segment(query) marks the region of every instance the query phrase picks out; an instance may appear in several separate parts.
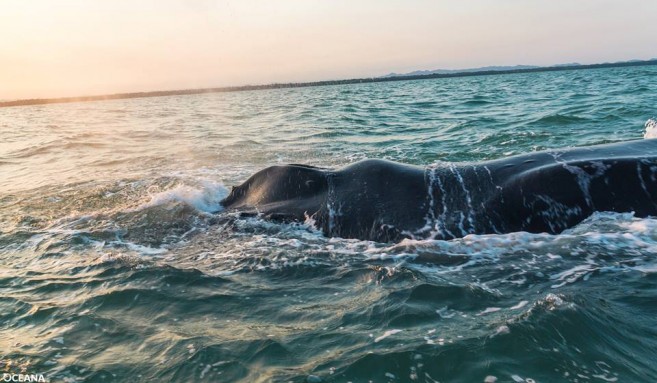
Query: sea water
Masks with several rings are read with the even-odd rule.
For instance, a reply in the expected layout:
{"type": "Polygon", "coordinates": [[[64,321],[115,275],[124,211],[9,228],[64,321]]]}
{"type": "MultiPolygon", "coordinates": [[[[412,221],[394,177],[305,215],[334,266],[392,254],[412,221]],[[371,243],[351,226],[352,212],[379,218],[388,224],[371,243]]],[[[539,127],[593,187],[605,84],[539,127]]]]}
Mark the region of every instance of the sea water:
{"type": "Polygon", "coordinates": [[[219,203],[229,188],[270,164],[299,163],[335,168],[366,158],[382,158],[429,167],[438,163],[488,160],[550,148],[574,147],[655,137],[657,106],[657,67],[651,66],[313,87],[21,107],[0,109],[0,367],[4,373],[42,374],[52,382],[370,382],[653,382],[657,378],[657,218],[638,219],[628,214],[598,213],[560,235],[537,234],[471,235],[451,241],[424,240],[383,243],[323,237],[311,223],[281,224],[224,213],[219,203]]]}

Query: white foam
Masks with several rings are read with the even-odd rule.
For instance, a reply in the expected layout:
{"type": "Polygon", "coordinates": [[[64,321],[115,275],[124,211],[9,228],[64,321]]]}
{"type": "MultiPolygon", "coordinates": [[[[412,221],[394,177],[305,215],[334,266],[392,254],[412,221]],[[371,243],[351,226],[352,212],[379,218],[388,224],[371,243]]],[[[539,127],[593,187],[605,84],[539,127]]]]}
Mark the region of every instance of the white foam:
{"type": "Polygon", "coordinates": [[[544,298],[537,301],[534,305],[534,307],[542,307],[548,310],[548,311],[552,311],[556,309],[565,305],[567,306],[572,305],[565,301],[562,296],[556,294],[548,293],[544,298]]]}
{"type": "Polygon", "coordinates": [[[596,270],[596,266],[586,263],[588,264],[578,265],[573,267],[569,269],[551,276],[550,279],[557,280],[562,282],[551,286],[553,288],[557,288],[562,286],[566,284],[573,283],[579,279],[584,278],[592,272],[596,270]]]}
{"type": "Polygon", "coordinates": [[[378,337],[373,341],[376,343],[377,343],[386,338],[390,336],[398,333],[402,331],[403,330],[397,329],[392,329],[394,330],[389,330],[387,331],[382,335],[378,337]]]}
{"type": "MultiPolygon", "coordinates": [[[[256,217],[234,221],[236,233],[251,233],[230,241],[223,250],[204,255],[203,263],[209,265],[219,258],[232,266],[222,262],[223,273],[248,266],[258,270],[304,266],[311,267],[349,263],[355,260],[370,262],[393,261],[374,278],[367,279],[367,283],[387,278],[408,268],[432,275],[447,275],[479,265],[509,265],[520,272],[509,276],[503,283],[527,285],[535,277],[549,280],[555,289],[564,285],[583,282],[602,273],[636,271],[648,274],[657,271],[657,262],[652,255],[657,253],[657,218],[635,218],[632,213],[597,213],[580,224],[558,235],[519,232],[504,234],[472,235],[448,241],[431,239],[419,240],[407,239],[395,244],[339,238],[327,238],[314,228],[310,220],[302,224],[281,224],[256,217]],[[267,262],[258,262],[259,257],[244,257],[255,250],[260,254],[267,254],[267,262]],[[419,255],[424,262],[414,262],[419,255]],[[436,263],[430,262],[435,253],[436,263]],[[572,249],[567,254],[562,249],[572,249]]],[[[436,312],[443,318],[450,318],[459,313],[451,310],[441,309],[436,312]]],[[[529,303],[517,302],[502,309],[506,310],[520,310],[529,303]]],[[[192,257],[197,263],[199,255],[208,250],[203,248],[192,257]]],[[[128,249],[143,254],[151,249],[128,249]]],[[[175,252],[169,251],[167,256],[175,258],[175,252]]],[[[490,292],[499,296],[498,291],[490,292]]]]}
{"type": "Polygon", "coordinates": [[[657,119],[653,118],[651,118],[647,120],[645,124],[645,128],[644,139],[650,139],[657,138],[657,119]]]}
{"type": "Polygon", "coordinates": [[[501,308],[497,307],[489,307],[487,308],[481,312],[477,314],[478,316],[485,315],[487,314],[496,312],[501,310],[501,308]]]}
{"type": "Polygon", "coordinates": [[[509,308],[511,310],[516,310],[521,308],[527,305],[528,303],[528,301],[524,300],[509,308]]]}
{"type": "MultiPolygon", "coordinates": [[[[579,256],[584,248],[592,249],[580,264],[570,265],[567,270],[561,269],[548,275],[555,283],[554,288],[586,279],[598,272],[622,272],[630,269],[648,273],[654,272],[657,262],[649,255],[657,252],[657,218],[636,218],[633,213],[596,212],[582,223],[557,235],[542,233],[537,234],[522,232],[503,234],[470,235],[449,241],[428,239],[422,240],[406,239],[397,244],[370,247],[364,254],[371,260],[389,259],[398,260],[411,260],[421,254],[427,261],[436,253],[436,264],[413,265],[414,268],[420,268],[425,272],[441,274],[462,270],[478,264],[498,263],[502,257],[516,256],[532,258],[522,268],[535,271],[536,275],[543,275],[538,268],[548,264],[558,264],[566,258],[570,260],[579,256]],[[611,264],[604,258],[597,255],[611,253],[624,253],[622,264],[617,260],[611,264]],[[565,248],[573,248],[573,252],[569,256],[556,255],[565,248]],[[456,264],[450,262],[444,263],[446,258],[454,257],[456,264]]],[[[520,279],[506,281],[512,283],[525,283],[520,279]]]]}
{"type": "Polygon", "coordinates": [[[220,183],[206,180],[200,182],[200,188],[197,188],[185,185],[181,185],[172,189],[161,192],[151,195],[151,200],[147,203],[140,206],[135,210],[139,210],[151,207],[165,205],[169,203],[176,202],[184,203],[194,208],[199,211],[209,213],[214,213],[223,210],[220,201],[228,195],[228,190],[220,183]]]}
{"type": "Polygon", "coordinates": [[[495,332],[492,336],[502,335],[509,334],[510,332],[510,328],[506,325],[502,325],[498,327],[495,332]]]}
{"type": "Polygon", "coordinates": [[[200,374],[200,379],[203,379],[206,374],[211,371],[212,365],[208,364],[207,364],[200,374]]]}
{"type": "Polygon", "coordinates": [[[169,249],[161,248],[156,248],[137,244],[129,242],[119,241],[121,242],[117,241],[112,243],[117,243],[125,246],[129,249],[138,253],[145,255],[158,255],[166,253],[169,249]]]}
{"type": "Polygon", "coordinates": [[[647,274],[657,273],[657,264],[649,264],[647,265],[642,265],[633,267],[633,269],[647,274]]]}

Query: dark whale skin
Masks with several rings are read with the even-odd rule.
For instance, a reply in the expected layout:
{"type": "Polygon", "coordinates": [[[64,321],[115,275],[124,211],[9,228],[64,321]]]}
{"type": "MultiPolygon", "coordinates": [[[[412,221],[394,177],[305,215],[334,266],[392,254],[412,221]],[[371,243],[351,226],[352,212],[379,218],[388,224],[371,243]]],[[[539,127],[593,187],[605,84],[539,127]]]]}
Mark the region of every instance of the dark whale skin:
{"type": "Polygon", "coordinates": [[[454,239],[470,234],[506,233],[518,231],[558,233],[577,224],[596,211],[633,212],[638,217],[657,215],[657,138],[612,144],[538,152],[478,163],[447,164],[426,168],[377,159],[364,160],[336,170],[300,165],[271,166],[258,172],[233,190],[221,203],[226,209],[269,219],[302,222],[311,218],[324,235],[387,242],[410,238],[454,239]]]}

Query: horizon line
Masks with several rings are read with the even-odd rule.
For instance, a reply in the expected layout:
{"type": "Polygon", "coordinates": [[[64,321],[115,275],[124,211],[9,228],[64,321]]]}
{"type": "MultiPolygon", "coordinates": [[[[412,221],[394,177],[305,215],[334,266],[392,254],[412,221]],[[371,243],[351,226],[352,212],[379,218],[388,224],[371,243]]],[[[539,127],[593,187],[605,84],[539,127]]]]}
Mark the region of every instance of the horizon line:
{"type": "Polygon", "coordinates": [[[657,65],[657,59],[650,59],[646,60],[635,60],[609,63],[587,64],[558,64],[550,66],[541,66],[530,68],[491,70],[480,68],[456,70],[450,73],[408,74],[401,74],[392,76],[344,79],[340,80],[328,80],[305,82],[272,83],[268,84],[231,86],[172,90],[133,92],[98,95],[66,97],[22,99],[7,101],[0,101],[0,108],[22,106],[83,102],[102,101],[138,98],[163,97],[168,96],[234,92],[260,90],[297,88],[356,84],[363,83],[393,82],[445,78],[469,77],[482,76],[560,71],[610,68],[639,66],[646,66],[657,65]]]}

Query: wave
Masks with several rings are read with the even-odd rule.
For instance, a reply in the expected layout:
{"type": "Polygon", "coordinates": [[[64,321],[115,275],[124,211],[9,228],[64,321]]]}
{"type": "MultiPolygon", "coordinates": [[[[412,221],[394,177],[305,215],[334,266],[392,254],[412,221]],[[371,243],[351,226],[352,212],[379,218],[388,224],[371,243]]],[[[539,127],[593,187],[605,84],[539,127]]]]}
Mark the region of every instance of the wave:
{"type": "MultiPolygon", "coordinates": [[[[174,177],[163,177],[152,180],[121,181],[109,184],[88,184],[74,185],[68,190],[59,189],[56,199],[48,188],[36,189],[21,199],[21,204],[15,204],[16,218],[6,222],[0,235],[0,249],[19,251],[30,249],[39,253],[56,254],[75,249],[87,248],[95,251],[112,251],[151,257],[165,254],[169,245],[185,241],[204,230],[216,221],[216,213],[222,210],[220,202],[229,192],[220,181],[194,178],[185,180],[174,177]]],[[[124,258],[121,254],[100,254],[101,260],[109,261],[124,258]]]]}
{"type": "Polygon", "coordinates": [[[580,123],[590,121],[586,118],[576,116],[556,113],[544,116],[531,122],[531,124],[542,125],[567,125],[576,123],[580,123]]]}

